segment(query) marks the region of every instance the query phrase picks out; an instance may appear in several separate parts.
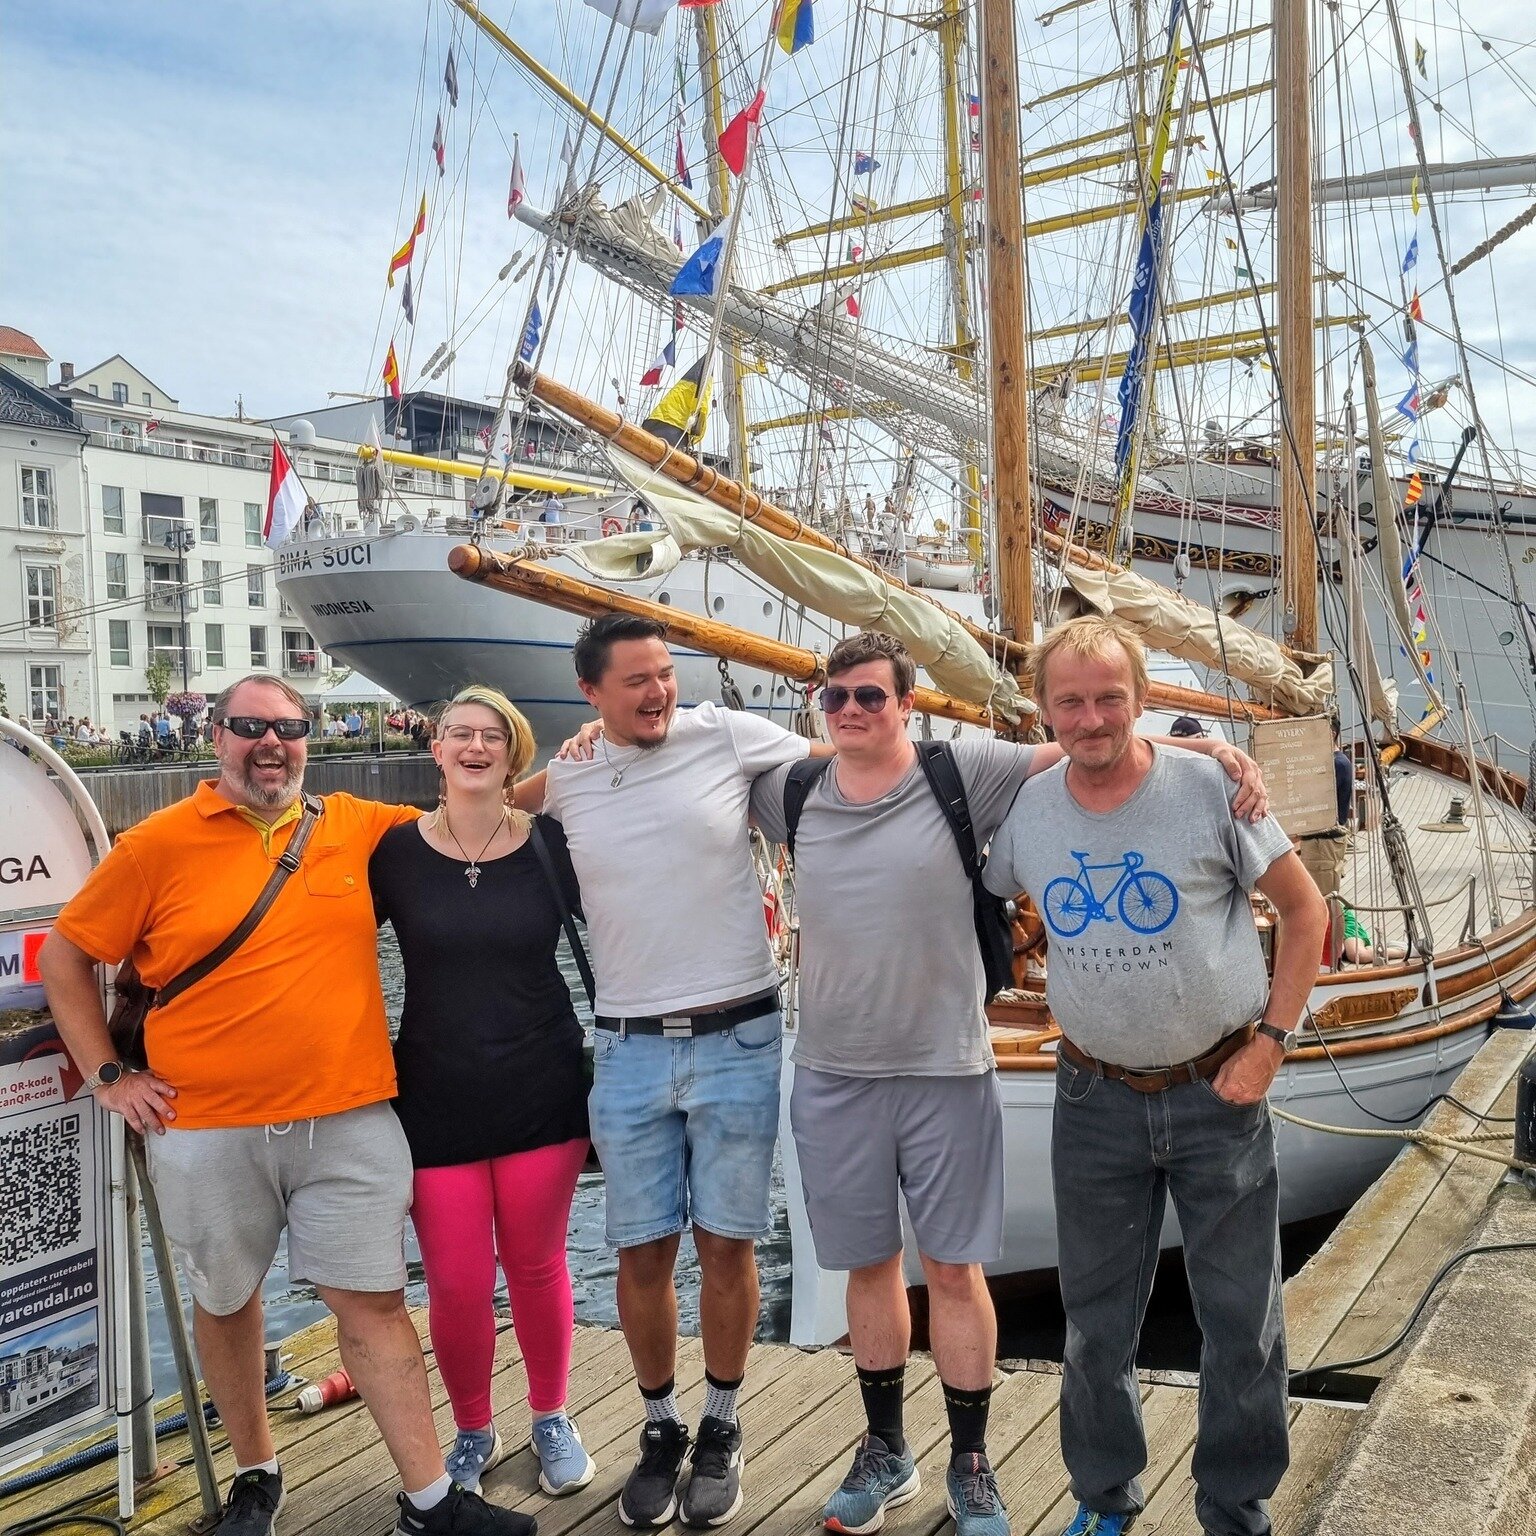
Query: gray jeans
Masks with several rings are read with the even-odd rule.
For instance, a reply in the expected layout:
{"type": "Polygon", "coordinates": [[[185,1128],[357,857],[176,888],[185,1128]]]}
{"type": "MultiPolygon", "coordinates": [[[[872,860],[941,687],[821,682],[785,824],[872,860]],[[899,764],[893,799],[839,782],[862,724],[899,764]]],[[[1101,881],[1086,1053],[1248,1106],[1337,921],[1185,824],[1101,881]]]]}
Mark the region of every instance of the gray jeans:
{"type": "Polygon", "coordinates": [[[1060,1282],[1067,1323],[1060,1419],[1063,1456],[1076,1498],[1103,1513],[1138,1513],[1146,1502],[1138,1479],[1148,1460],[1133,1360],[1154,1274],[1167,1197],[1171,1194],[1183,1234],[1185,1266],[1202,1339],[1197,1438],[1193,1458],[1197,1517],[1209,1536],[1263,1536],[1271,1530],[1265,1503],[1288,1466],[1287,1373],[1281,1295],[1277,1181],[1273,1128],[1266,1103],[1241,1108],[1226,1103],[1203,1081],[1148,1095],[1058,1060],[1052,1151],[1060,1282]]]}

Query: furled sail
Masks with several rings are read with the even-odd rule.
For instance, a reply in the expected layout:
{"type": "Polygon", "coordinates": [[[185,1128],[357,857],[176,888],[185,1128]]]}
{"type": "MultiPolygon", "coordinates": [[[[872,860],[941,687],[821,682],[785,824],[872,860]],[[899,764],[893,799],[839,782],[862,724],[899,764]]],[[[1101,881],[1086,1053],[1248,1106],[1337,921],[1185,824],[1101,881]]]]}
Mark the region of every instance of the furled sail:
{"type": "Polygon", "coordinates": [[[931,602],[888,584],[879,574],[826,549],[787,541],[678,485],[625,451],[610,446],[606,452],[616,472],[641,495],[664,524],[664,530],[635,532],[565,546],[561,552],[602,582],[652,578],[674,567],[685,551],[728,547],[747,569],[793,600],[842,623],[890,633],[903,641],[940,690],[993,710],[1012,723],[1034,710],[1011,674],[1002,670],[953,615],[931,602]]]}

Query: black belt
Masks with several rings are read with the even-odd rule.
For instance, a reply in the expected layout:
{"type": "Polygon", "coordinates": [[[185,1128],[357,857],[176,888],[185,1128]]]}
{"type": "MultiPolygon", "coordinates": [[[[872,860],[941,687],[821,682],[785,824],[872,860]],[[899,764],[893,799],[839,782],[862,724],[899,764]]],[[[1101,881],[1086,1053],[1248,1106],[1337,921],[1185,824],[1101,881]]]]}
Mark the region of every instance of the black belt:
{"type": "Polygon", "coordinates": [[[1346,840],[1348,833],[1347,827],[1342,824],[1328,830],[1310,834],[1304,834],[1299,837],[1298,841],[1335,840],[1346,840]]]}
{"type": "Polygon", "coordinates": [[[629,1033],[678,1037],[690,1037],[719,1032],[756,1017],[778,1007],[778,992],[776,987],[754,997],[721,1009],[683,1015],[626,1017],[595,1016],[595,1028],[624,1035],[629,1033]]]}

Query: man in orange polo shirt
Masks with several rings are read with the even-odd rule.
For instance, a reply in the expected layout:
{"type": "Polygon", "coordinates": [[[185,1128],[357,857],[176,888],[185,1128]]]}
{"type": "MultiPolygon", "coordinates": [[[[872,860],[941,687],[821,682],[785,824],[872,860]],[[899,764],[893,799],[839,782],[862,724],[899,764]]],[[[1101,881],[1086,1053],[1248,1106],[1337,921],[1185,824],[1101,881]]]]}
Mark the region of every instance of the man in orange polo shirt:
{"type": "Polygon", "coordinates": [[[494,1506],[449,1481],[438,1445],[422,1349],[404,1305],[404,1229],[413,1175],[408,1147],[389,1102],[397,1089],[379,977],[367,862],[385,831],[418,813],[341,794],[329,795],[300,864],[254,932],[221,966],[148,1017],[145,1072],[124,1070],[107,1030],[95,967],[132,957],[146,987],[162,986],[214,949],[248,912],[299,824],[309,718],[302,696],[276,678],[256,674],[225,690],[212,711],[220,777],[124,833],[60,916],[39,957],[48,999],[64,1041],[101,1104],[147,1135],[150,1170],[167,1232],[193,1293],[195,1332],[204,1378],[226,1428],[237,1468],[220,1529],[222,1536],[269,1536],[284,1493],[264,1400],[262,1283],[286,1227],[291,1278],[309,1280],[337,1318],[340,1356],[377,1423],[403,1482],[396,1532],[401,1536],[533,1536],[532,1519],[494,1506]]]}

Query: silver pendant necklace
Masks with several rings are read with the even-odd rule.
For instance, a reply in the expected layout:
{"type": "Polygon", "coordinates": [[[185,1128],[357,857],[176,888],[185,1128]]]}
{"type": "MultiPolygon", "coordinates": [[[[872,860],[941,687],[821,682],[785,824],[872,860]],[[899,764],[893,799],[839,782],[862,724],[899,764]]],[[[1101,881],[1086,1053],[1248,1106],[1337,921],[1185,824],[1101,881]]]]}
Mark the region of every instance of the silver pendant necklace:
{"type": "Polygon", "coordinates": [[[622,786],[624,776],[628,769],[638,758],[632,759],[615,770],[608,750],[605,736],[599,735],[598,740],[602,748],[605,763],[610,769],[614,769],[610,782],[610,786],[616,789],[622,786]]]}
{"type": "Polygon", "coordinates": [[[504,811],[502,821],[496,826],[477,856],[472,860],[453,831],[445,806],[442,811],[442,817],[445,828],[467,863],[465,873],[471,889],[476,888],[481,874],[479,860],[483,858],[506,822],[506,815],[504,811]]]}

